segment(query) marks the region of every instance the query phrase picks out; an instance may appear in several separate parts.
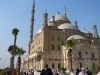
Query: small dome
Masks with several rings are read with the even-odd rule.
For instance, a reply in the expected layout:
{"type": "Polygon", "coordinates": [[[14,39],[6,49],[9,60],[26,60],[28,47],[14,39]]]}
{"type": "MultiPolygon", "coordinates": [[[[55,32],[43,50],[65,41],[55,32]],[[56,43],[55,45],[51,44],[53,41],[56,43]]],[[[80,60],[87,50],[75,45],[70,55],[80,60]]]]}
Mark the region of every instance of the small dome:
{"type": "Polygon", "coordinates": [[[87,39],[80,35],[73,35],[67,38],[67,40],[69,40],[73,38],[77,40],[80,39],[78,40],[82,39],[80,40],[85,40],[87,39]]]}
{"type": "Polygon", "coordinates": [[[92,33],[90,31],[86,30],[84,30],[83,33],[92,33]]]}
{"type": "Polygon", "coordinates": [[[37,34],[42,32],[42,28],[40,28],[37,32],[37,34]]]}
{"type": "Polygon", "coordinates": [[[69,23],[65,23],[60,25],[56,28],[61,29],[68,29],[79,30],[78,27],[69,23]]]}
{"type": "MultiPolygon", "coordinates": [[[[56,14],[58,15],[55,15],[55,21],[60,20],[69,21],[68,18],[67,18],[64,16],[60,14],[56,14]]],[[[50,21],[53,21],[51,17],[50,21]]]]}
{"type": "Polygon", "coordinates": [[[52,23],[48,23],[48,26],[56,26],[52,23]]]}

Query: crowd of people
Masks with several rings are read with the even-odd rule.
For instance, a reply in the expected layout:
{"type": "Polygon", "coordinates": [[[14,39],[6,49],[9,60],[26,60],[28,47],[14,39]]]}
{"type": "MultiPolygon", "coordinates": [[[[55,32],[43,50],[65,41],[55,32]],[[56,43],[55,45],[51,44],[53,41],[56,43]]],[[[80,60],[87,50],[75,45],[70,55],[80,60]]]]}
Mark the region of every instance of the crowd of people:
{"type": "Polygon", "coordinates": [[[25,71],[21,70],[20,75],[34,75],[34,71],[32,70],[25,71]]]}
{"type": "MultiPolygon", "coordinates": [[[[62,72],[58,72],[58,70],[55,70],[53,71],[50,68],[49,69],[47,64],[44,66],[44,69],[43,68],[41,72],[38,72],[38,74],[37,75],[66,75],[65,73],[62,72]]],[[[70,70],[69,74],[67,74],[67,75],[92,75],[92,72],[88,70],[88,67],[85,68],[84,67],[80,69],[76,69],[76,71],[74,72],[73,69],[70,70]],[[76,72],[76,73],[75,73],[76,72]]],[[[23,72],[23,70],[21,71],[20,75],[35,75],[33,70],[25,71],[23,72]]],[[[100,75],[100,67],[98,68],[98,72],[97,75],[100,75]]]]}

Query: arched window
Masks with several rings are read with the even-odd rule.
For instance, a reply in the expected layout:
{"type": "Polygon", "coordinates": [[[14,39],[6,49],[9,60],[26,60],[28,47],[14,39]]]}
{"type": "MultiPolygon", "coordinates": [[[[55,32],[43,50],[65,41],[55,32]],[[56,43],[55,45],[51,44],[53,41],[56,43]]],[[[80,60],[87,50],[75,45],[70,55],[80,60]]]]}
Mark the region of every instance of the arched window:
{"type": "Polygon", "coordinates": [[[82,58],[81,53],[80,51],[79,54],[79,58],[82,58]]]}
{"type": "Polygon", "coordinates": [[[58,44],[58,50],[60,50],[60,46],[58,44]]]}
{"type": "Polygon", "coordinates": [[[58,64],[58,69],[60,69],[61,68],[61,64],[58,64]]]}
{"type": "Polygon", "coordinates": [[[54,45],[52,45],[52,50],[54,50],[54,45]]]}
{"type": "Polygon", "coordinates": [[[95,66],[95,63],[93,63],[93,66],[95,66]]]}
{"type": "Polygon", "coordinates": [[[92,54],[92,58],[94,58],[94,53],[90,53],[92,54]]]}
{"type": "Polygon", "coordinates": [[[54,63],[52,63],[52,70],[54,67],[54,63]]]}
{"type": "Polygon", "coordinates": [[[80,63],[80,68],[82,68],[82,63],[80,63]]]}
{"type": "Polygon", "coordinates": [[[54,40],[54,37],[52,35],[52,40],[54,40]]]}

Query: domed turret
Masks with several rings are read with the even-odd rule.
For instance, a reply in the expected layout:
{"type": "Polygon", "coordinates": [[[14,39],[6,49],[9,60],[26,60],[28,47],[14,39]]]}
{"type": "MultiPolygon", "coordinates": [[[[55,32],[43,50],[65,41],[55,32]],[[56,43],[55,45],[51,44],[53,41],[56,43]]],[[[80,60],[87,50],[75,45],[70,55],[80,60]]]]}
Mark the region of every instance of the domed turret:
{"type": "Polygon", "coordinates": [[[87,39],[80,35],[73,35],[67,38],[69,39],[66,40],[69,40],[73,38],[77,40],[85,40],[87,39]]]}
{"type": "Polygon", "coordinates": [[[78,27],[69,23],[65,23],[60,25],[56,28],[61,29],[68,29],[79,30],[78,27]]]}
{"type": "Polygon", "coordinates": [[[91,35],[91,32],[85,29],[83,32],[84,33],[90,33],[91,35]]]}
{"type": "Polygon", "coordinates": [[[42,32],[42,28],[40,28],[37,32],[36,34],[41,33],[42,32]]]}
{"type": "MultiPolygon", "coordinates": [[[[58,15],[55,15],[55,21],[61,20],[65,21],[69,21],[69,19],[64,16],[60,14],[56,14],[58,15]]],[[[52,17],[50,20],[51,21],[53,21],[52,17]]]]}

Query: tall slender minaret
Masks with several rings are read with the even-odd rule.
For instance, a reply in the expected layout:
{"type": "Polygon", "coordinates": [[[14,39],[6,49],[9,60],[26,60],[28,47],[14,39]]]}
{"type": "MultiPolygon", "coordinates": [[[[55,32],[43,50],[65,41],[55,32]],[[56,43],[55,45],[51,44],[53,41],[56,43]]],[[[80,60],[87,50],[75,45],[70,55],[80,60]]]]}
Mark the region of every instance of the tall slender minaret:
{"type": "Polygon", "coordinates": [[[66,18],[66,8],[64,6],[64,15],[66,18]]]}
{"type": "Polygon", "coordinates": [[[31,10],[32,13],[31,18],[30,31],[30,37],[29,44],[32,43],[33,37],[34,25],[34,19],[35,7],[35,0],[33,0],[32,12],[31,10]]]}
{"type": "Polygon", "coordinates": [[[93,27],[94,33],[94,38],[99,38],[99,35],[98,34],[96,25],[94,23],[93,27]]]}

